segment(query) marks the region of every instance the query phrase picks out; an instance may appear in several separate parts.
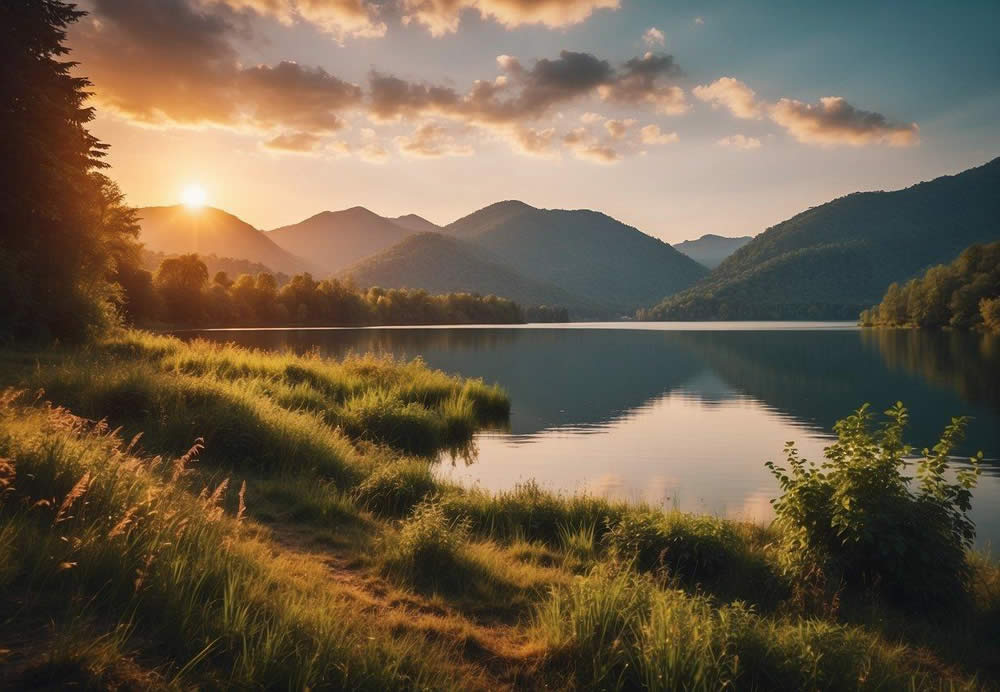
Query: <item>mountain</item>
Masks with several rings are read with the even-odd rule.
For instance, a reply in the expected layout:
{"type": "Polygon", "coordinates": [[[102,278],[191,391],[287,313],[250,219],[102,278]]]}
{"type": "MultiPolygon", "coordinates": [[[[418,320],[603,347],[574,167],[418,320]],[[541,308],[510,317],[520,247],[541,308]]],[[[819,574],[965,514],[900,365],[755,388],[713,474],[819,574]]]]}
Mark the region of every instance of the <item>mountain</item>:
{"type": "Polygon", "coordinates": [[[275,244],[267,235],[233,215],[218,209],[207,207],[195,210],[180,205],[176,206],[139,208],[140,228],[140,238],[147,250],[168,255],[190,253],[242,259],[265,265],[276,271],[291,274],[316,270],[311,264],[275,244]]]}
{"type": "Polygon", "coordinates": [[[414,232],[440,232],[443,228],[415,214],[409,214],[390,219],[392,222],[401,227],[414,232]]]}
{"type": "Polygon", "coordinates": [[[289,252],[307,257],[328,274],[336,273],[363,259],[395,244],[414,231],[401,226],[362,207],[354,207],[340,211],[324,211],[299,223],[275,229],[266,233],[267,237],[289,252]]]}
{"type": "Polygon", "coordinates": [[[951,262],[969,245],[1000,240],[1000,157],[982,166],[896,191],[855,193],[812,208],[766,230],[719,265],[709,276],[681,294],[668,297],[651,310],[639,314],[651,319],[778,319],[829,318],[856,319],[860,311],[878,302],[891,282],[904,281],[933,265],[951,262]]]}
{"type": "Polygon", "coordinates": [[[351,278],[360,287],[379,286],[385,288],[421,288],[432,294],[467,292],[485,295],[493,294],[513,300],[524,306],[546,305],[566,307],[575,313],[594,311],[593,306],[555,286],[527,278],[510,268],[492,261],[479,249],[461,240],[438,233],[419,233],[408,237],[383,252],[363,260],[342,272],[342,276],[351,278]]]}
{"type": "Polygon", "coordinates": [[[732,237],[726,237],[713,234],[706,234],[695,240],[687,240],[673,245],[674,248],[708,268],[713,269],[729,256],[752,240],[752,236],[732,237]]]}
{"type": "Polygon", "coordinates": [[[505,201],[488,206],[447,226],[446,232],[487,252],[493,258],[528,278],[557,286],[569,293],[595,305],[605,306],[610,313],[632,312],[638,307],[690,286],[707,273],[704,267],[665,243],[601,213],[585,210],[570,211],[537,209],[519,201],[505,201]]]}

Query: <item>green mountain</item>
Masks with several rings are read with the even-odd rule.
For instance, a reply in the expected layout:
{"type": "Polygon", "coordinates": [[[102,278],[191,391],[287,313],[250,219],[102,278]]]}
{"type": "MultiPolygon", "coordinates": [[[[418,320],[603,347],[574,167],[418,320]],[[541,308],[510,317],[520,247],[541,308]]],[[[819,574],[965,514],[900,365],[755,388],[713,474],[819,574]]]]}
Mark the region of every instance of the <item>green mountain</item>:
{"type": "Polygon", "coordinates": [[[855,319],[861,310],[879,302],[890,283],[905,280],[937,264],[950,262],[969,245],[1000,239],[1000,158],[953,176],[945,176],[898,191],[855,193],[810,209],[766,230],[718,266],[711,274],[684,292],[666,298],[652,310],[640,311],[640,317],[651,319],[800,319],[804,318],[855,319]]]}
{"type": "Polygon", "coordinates": [[[709,269],[714,269],[737,250],[750,242],[753,238],[752,236],[732,237],[726,237],[713,234],[706,234],[695,240],[688,240],[672,245],[676,249],[709,269]]]}
{"type": "Polygon", "coordinates": [[[638,307],[688,287],[706,274],[705,268],[662,241],[647,235],[604,214],[586,210],[567,211],[538,209],[517,201],[505,201],[488,206],[447,226],[446,232],[487,252],[490,256],[528,278],[553,285],[592,304],[606,307],[610,314],[631,313],[638,307]]]}
{"type": "MultiPolygon", "coordinates": [[[[361,207],[355,207],[340,211],[324,211],[298,223],[269,231],[265,235],[289,252],[308,258],[322,269],[322,275],[337,273],[366,257],[373,255],[399,242],[414,231],[361,207]]],[[[405,217],[411,222],[413,218],[405,217]]]]}
{"type": "Polygon", "coordinates": [[[364,260],[343,271],[342,276],[351,278],[359,287],[408,288],[424,289],[432,294],[467,292],[485,295],[493,294],[513,300],[524,306],[550,305],[569,308],[574,314],[594,312],[595,307],[555,286],[527,278],[508,267],[492,261],[478,248],[458,239],[438,233],[420,233],[408,237],[385,251],[364,260]]]}
{"type": "Polygon", "coordinates": [[[138,213],[140,220],[140,239],[148,251],[168,255],[191,253],[241,259],[264,265],[276,271],[291,274],[317,270],[313,264],[280,247],[267,235],[233,215],[221,210],[209,207],[193,209],[178,205],[174,206],[139,208],[138,213]]]}

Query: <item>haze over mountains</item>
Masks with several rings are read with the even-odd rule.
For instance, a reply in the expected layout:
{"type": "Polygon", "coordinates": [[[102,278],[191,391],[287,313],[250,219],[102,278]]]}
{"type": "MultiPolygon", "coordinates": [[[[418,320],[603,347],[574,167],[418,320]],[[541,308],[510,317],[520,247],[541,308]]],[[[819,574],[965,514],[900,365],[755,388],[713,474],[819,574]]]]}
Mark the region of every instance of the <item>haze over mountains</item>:
{"type": "Polygon", "coordinates": [[[653,319],[744,319],[857,318],[860,311],[878,302],[890,283],[909,279],[934,265],[950,262],[971,244],[1000,240],[1000,157],[982,166],[951,176],[945,176],[897,191],[855,193],[812,208],[766,230],[718,266],[715,270],[692,288],[670,297],[642,316],[653,319]]]}
{"type": "Polygon", "coordinates": [[[497,202],[442,227],[414,214],[387,219],[361,207],[323,212],[296,224],[261,232],[232,215],[210,207],[195,212],[182,207],[141,208],[142,240],[150,251],[168,254],[190,252],[244,260],[287,274],[309,271],[319,278],[350,277],[359,287],[414,288],[436,293],[461,292],[501,295],[527,306],[546,305],[570,308],[573,319],[617,317],[636,313],[647,319],[743,319],[856,318],[859,311],[879,301],[890,282],[906,280],[933,265],[949,262],[972,243],[1000,240],[1000,158],[980,167],[893,192],[855,193],[798,214],[755,237],[730,238],[708,235],[672,246],[599,212],[539,209],[518,201],[497,202]]]}
{"type": "Polygon", "coordinates": [[[324,275],[336,273],[361,259],[372,255],[395,244],[411,234],[423,219],[414,215],[403,217],[403,225],[378,215],[362,207],[354,207],[340,211],[324,211],[296,224],[286,226],[267,232],[266,236],[290,252],[306,257],[322,269],[324,275]]]}
{"type": "Polygon", "coordinates": [[[272,270],[290,274],[319,271],[319,266],[294,255],[274,242],[269,237],[235,216],[224,211],[209,207],[194,210],[178,205],[163,207],[145,207],[138,210],[141,229],[140,239],[148,251],[167,254],[194,253],[247,260],[265,265],[272,270]]]}
{"type": "Polygon", "coordinates": [[[695,240],[687,240],[673,245],[674,248],[710,269],[714,269],[728,257],[752,240],[753,236],[731,237],[726,237],[714,234],[706,234],[695,240]]]}

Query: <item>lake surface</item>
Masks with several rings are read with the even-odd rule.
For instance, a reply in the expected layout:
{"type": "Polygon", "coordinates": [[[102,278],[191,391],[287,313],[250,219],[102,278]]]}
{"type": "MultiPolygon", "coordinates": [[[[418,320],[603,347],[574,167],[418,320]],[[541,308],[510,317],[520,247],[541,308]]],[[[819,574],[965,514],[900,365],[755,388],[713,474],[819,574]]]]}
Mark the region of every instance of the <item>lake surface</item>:
{"type": "Polygon", "coordinates": [[[432,367],[502,385],[512,397],[510,430],[479,433],[473,460],[443,458],[439,474],[463,483],[500,491],[531,479],[552,490],[645,501],[685,510],[763,521],[772,516],[769,500],[776,495],[776,484],[763,465],[766,460],[781,461],[784,442],[794,440],[806,458],[819,460],[832,437],[833,423],[867,401],[879,412],[901,399],[911,411],[909,442],[917,447],[932,445],[952,415],[973,416],[961,454],[982,450],[988,458],[972,505],[981,545],[1000,546],[1000,395],[1000,338],[963,334],[858,329],[847,323],[736,322],[732,323],[635,323],[403,328],[211,330],[178,334],[269,349],[318,352],[334,358],[353,352],[389,353],[401,358],[421,357],[432,367]]]}

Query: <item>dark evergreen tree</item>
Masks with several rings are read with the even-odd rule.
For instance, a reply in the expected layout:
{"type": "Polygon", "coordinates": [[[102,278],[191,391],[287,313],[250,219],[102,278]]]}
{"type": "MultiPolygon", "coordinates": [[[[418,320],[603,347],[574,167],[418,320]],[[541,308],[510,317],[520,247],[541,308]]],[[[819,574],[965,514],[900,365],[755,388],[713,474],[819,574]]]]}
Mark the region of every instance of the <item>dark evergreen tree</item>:
{"type": "Polygon", "coordinates": [[[106,148],[85,127],[95,114],[87,105],[89,81],[70,72],[76,63],[62,59],[69,51],[64,44],[67,27],[84,15],[71,4],[57,0],[4,0],[0,5],[0,127],[5,134],[0,140],[0,154],[6,178],[0,190],[0,337],[81,339],[91,329],[108,324],[113,317],[117,290],[113,281],[116,265],[133,246],[137,228],[115,185],[98,171],[106,165],[102,161],[106,148]]]}

